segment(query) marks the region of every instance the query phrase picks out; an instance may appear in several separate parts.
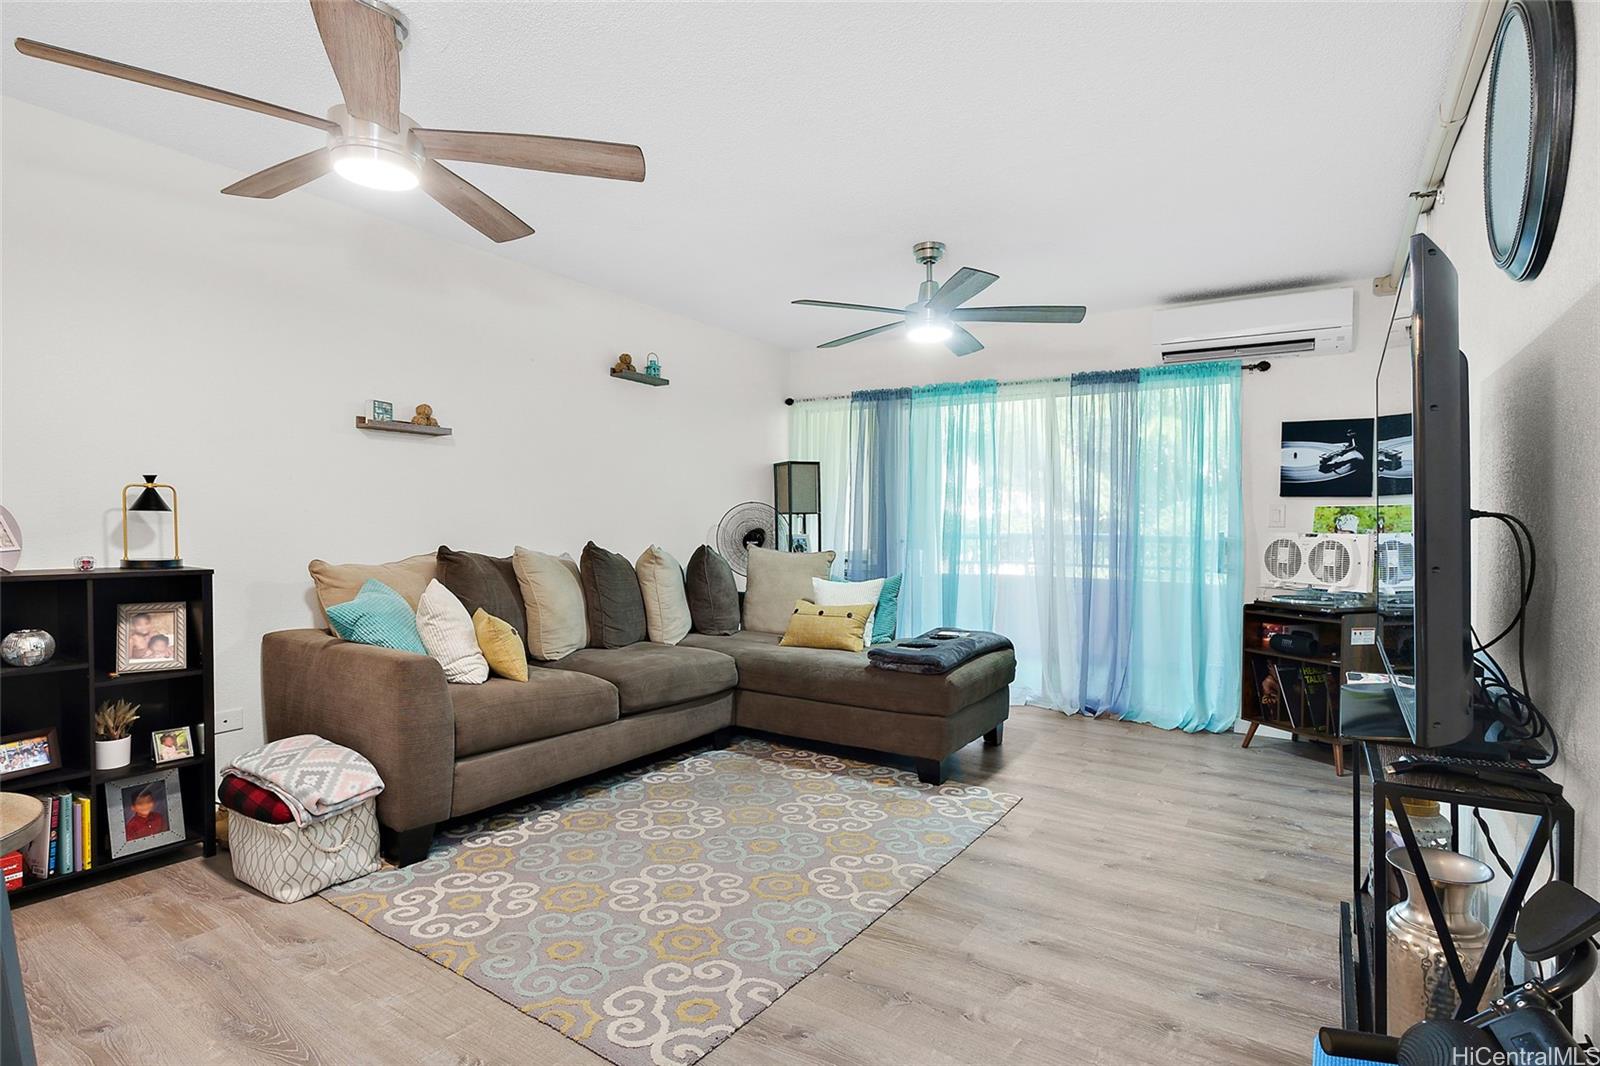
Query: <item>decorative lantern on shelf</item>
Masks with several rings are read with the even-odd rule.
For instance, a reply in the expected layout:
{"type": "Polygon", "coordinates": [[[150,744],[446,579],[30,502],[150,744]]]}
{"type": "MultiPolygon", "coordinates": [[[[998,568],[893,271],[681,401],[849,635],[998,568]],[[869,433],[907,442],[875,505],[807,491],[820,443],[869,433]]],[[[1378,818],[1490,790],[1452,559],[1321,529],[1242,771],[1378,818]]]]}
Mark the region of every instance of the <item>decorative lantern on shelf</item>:
{"type": "Polygon", "coordinates": [[[774,464],[775,508],[777,515],[777,551],[808,552],[821,550],[820,462],[787,461],[774,464]]]}
{"type": "Polygon", "coordinates": [[[177,492],[172,485],[156,482],[156,474],[145,474],[142,483],[130,483],[122,489],[122,517],[123,549],[121,567],[131,569],[167,569],[183,567],[179,546],[179,520],[177,492]],[[129,552],[129,511],[153,513],[170,512],[172,517],[171,531],[172,537],[170,557],[147,558],[131,558],[129,552]],[[130,505],[128,498],[129,490],[142,490],[130,505]],[[170,496],[170,505],[161,493],[164,489],[170,496]]]}

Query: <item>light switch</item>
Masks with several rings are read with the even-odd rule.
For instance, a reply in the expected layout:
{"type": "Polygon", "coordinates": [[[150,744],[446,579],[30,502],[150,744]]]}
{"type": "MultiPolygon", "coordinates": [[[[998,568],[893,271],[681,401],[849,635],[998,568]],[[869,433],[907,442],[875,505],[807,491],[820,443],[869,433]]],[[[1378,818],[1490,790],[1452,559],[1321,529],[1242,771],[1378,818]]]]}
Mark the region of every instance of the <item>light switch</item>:
{"type": "Polygon", "coordinates": [[[1273,528],[1277,529],[1285,527],[1286,521],[1285,509],[1284,505],[1279,504],[1271,507],[1269,513],[1269,528],[1273,528]]]}

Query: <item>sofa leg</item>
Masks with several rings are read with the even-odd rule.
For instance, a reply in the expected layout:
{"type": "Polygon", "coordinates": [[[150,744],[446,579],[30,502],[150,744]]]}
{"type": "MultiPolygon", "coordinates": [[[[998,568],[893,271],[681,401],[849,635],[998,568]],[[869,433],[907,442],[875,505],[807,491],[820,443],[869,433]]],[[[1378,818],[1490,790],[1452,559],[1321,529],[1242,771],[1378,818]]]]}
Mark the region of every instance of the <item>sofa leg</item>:
{"type": "Polygon", "coordinates": [[[1002,745],[1003,739],[1004,724],[1002,721],[984,735],[984,747],[997,747],[1002,745]]]}
{"type": "Polygon", "coordinates": [[[435,826],[430,824],[403,831],[384,831],[386,857],[397,866],[403,867],[422,861],[428,857],[435,826]]]}
{"type": "Polygon", "coordinates": [[[732,727],[724,727],[716,730],[710,735],[709,742],[711,749],[726,749],[733,743],[737,731],[732,727]]]}
{"type": "Polygon", "coordinates": [[[919,778],[922,782],[932,785],[941,785],[944,781],[944,762],[941,760],[918,758],[913,761],[919,778]]]}

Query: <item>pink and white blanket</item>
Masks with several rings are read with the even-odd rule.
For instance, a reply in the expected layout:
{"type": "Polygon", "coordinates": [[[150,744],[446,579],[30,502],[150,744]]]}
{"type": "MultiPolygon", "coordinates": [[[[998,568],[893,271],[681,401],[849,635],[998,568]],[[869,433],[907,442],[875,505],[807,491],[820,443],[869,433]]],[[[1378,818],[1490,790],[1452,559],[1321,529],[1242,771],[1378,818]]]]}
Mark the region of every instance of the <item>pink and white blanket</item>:
{"type": "Polygon", "coordinates": [[[296,824],[302,826],[352,808],[382,792],[384,784],[373,764],[358,752],[315,735],[305,734],[274,741],[237,758],[226,770],[255,783],[281,797],[293,813],[296,824]]]}

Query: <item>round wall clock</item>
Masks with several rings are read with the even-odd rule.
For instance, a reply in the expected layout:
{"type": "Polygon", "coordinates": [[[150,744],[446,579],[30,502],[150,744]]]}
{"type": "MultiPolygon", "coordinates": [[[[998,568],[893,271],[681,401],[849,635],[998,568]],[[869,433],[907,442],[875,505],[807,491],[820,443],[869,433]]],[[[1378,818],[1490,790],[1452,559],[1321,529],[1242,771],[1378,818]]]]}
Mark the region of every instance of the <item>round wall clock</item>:
{"type": "Polygon", "coordinates": [[[1491,49],[1484,147],[1484,195],[1487,238],[1496,264],[1517,281],[1533,279],[1541,270],[1554,238],[1565,188],[1573,121],[1575,82],[1575,40],[1571,0],[1511,0],[1504,11],[1491,49]]]}

